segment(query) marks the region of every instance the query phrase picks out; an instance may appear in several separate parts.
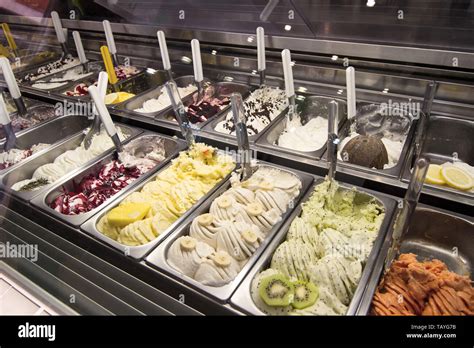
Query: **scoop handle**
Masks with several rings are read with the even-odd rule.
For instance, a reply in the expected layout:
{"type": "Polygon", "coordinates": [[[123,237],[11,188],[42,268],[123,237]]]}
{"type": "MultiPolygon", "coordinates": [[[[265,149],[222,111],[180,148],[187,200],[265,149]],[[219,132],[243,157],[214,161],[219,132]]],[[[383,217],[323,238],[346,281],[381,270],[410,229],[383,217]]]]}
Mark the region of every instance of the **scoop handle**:
{"type": "Polygon", "coordinates": [[[165,71],[171,70],[171,66],[169,56],[166,40],[164,32],[160,30],[161,31],[157,31],[157,36],[159,43],[161,57],[163,62],[163,66],[165,71]]]}
{"type": "Polygon", "coordinates": [[[86,57],[82,42],[80,35],[81,34],[77,31],[74,31],[73,33],[73,37],[75,44],[76,49],[78,57],[81,63],[82,64],[86,64],[88,61],[86,57]]]}
{"type": "Polygon", "coordinates": [[[291,55],[290,50],[286,49],[284,49],[281,54],[282,56],[282,60],[283,68],[285,83],[285,89],[287,97],[290,98],[294,96],[295,95],[294,88],[293,74],[291,64],[291,55]]]}
{"type": "Polygon", "coordinates": [[[66,43],[66,39],[64,33],[61,21],[57,12],[56,11],[52,11],[51,13],[51,17],[58,41],[60,44],[64,44],[66,43]]]}
{"type": "Polygon", "coordinates": [[[265,55],[265,39],[264,28],[259,26],[256,30],[257,44],[257,55],[258,71],[260,75],[260,86],[263,86],[265,83],[266,58],[265,55]]]}
{"type": "Polygon", "coordinates": [[[15,52],[17,51],[17,45],[12,34],[11,33],[9,25],[6,23],[2,23],[2,25],[1,25],[8,43],[12,51],[15,52]]]}
{"type": "Polygon", "coordinates": [[[355,76],[355,69],[352,67],[348,67],[346,70],[346,85],[347,101],[348,117],[349,119],[355,116],[356,114],[356,99],[355,76]]]}
{"type": "Polygon", "coordinates": [[[108,74],[109,82],[113,85],[115,85],[118,81],[118,80],[112,60],[107,46],[101,46],[100,50],[104,63],[106,70],[108,74]]]}
{"type": "Polygon", "coordinates": [[[110,115],[97,87],[95,86],[90,86],[88,90],[95,104],[96,109],[109,136],[112,137],[117,134],[117,132],[110,115]]]}
{"type": "Polygon", "coordinates": [[[197,83],[201,83],[203,80],[203,72],[201,54],[199,41],[197,39],[193,39],[191,42],[192,53],[193,61],[193,65],[195,80],[197,83]]]}
{"type": "Polygon", "coordinates": [[[111,54],[116,54],[117,52],[114,38],[110,23],[108,20],[104,20],[103,22],[103,26],[106,38],[107,45],[111,54]]]}
{"type": "Polygon", "coordinates": [[[5,57],[0,57],[0,66],[1,68],[10,93],[13,99],[18,111],[21,116],[26,115],[27,111],[26,106],[23,99],[18,85],[11,67],[9,60],[5,57]]]}

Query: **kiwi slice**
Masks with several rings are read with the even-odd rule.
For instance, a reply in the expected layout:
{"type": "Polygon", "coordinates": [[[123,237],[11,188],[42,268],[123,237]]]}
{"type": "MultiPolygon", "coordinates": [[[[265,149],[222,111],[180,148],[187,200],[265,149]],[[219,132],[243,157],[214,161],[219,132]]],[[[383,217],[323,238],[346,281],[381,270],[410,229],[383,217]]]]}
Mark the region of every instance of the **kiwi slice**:
{"type": "Polygon", "coordinates": [[[317,287],[314,283],[310,282],[297,281],[293,282],[294,294],[293,302],[291,304],[294,308],[299,309],[303,309],[309,307],[315,303],[319,296],[319,291],[317,287]]]}
{"type": "Polygon", "coordinates": [[[274,307],[282,307],[290,305],[291,301],[293,300],[294,292],[293,285],[286,277],[281,274],[275,274],[264,278],[260,281],[259,290],[259,294],[264,302],[268,305],[274,307]]]}

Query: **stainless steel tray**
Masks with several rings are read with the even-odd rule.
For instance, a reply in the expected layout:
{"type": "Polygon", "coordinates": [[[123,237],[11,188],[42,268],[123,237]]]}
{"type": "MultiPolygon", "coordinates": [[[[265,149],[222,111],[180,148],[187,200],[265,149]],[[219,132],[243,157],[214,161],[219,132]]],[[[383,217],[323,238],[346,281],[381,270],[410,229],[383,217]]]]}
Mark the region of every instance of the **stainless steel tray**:
{"type": "Polygon", "coordinates": [[[155,172],[155,174],[135,186],[133,191],[129,191],[127,195],[123,195],[118,199],[114,199],[108,206],[107,210],[103,209],[102,212],[97,214],[81,226],[81,230],[82,230],[120,251],[126,255],[138,260],[144,257],[161,242],[173,231],[198,207],[222,185],[230,179],[231,174],[228,175],[218,183],[205,195],[200,199],[186,212],[156,238],[152,241],[146,244],[139,246],[128,246],[120,243],[106,236],[97,230],[96,226],[99,220],[111,210],[119,205],[128,195],[141,190],[147,183],[155,180],[157,175],[172,165],[169,162],[167,165],[161,168],[159,172],[155,172]]]}
{"type": "MultiPolygon", "coordinates": [[[[143,70],[143,68],[137,66],[141,71],[137,74],[118,82],[117,85],[118,90],[135,94],[139,94],[149,89],[154,86],[162,84],[166,81],[166,75],[163,71],[157,70],[152,73],[147,70],[143,70]]],[[[91,98],[89,94],[81,96],[66,96],[66,91],[73,89],[77,84],[83,83],[89,86],[97,81],[98,75],[91,77],[87,77],[76,81],[69,86],[69,88],[61,88],[55,91],[54,93],[59,95],[64,98],[71,100],[89,101],[91,98]]],[[[109,84],[107,91],[107,94],[114,92],[113,87],[109,84]]],[[[124,103],[118,103],[120,104],[107,105],[108,108],[115,108],[124,103]]]]}
{"type": "MultiPolygon", "coordinates": [[[[132,115],[138,116],[142,116],[151,118],[155,118],[166,110],[171,109],[171,106],[160,111],[155,112],[151,113],[143,113],[134,111],[134,110],[142,107],[144,102],[150,99],[157,98],[163,93],[168,93],[165,91],[165,87],[162,83],[161,85],[150,90],[148,90],[128,100],[123,103],[117,108],[123,110],[132,115]]],[[[186,75],[174,79],[178,87],[185,87],[190,84],[194,84],[194,76],[186,75]]],[[[204,83],[208,84],[211,81],[205,78],[204,83]]],[[[181,96],[182,99],[186,98],[189,94],[185,96],[181,96]]],[[[166,79],[162,82],[165,83],[166,79]]]]}
{"type": "MultiPolygon", "coordinates": [[[[91,122],[84,116],[75,115],[73,116],[63,116],[53,119],[48,122],[43,123],[36,127],[29,128],[17,136],[16,148],[23,149],[28,149],[40,142],[43,143],[50,144],[49,148],[39,151],[26,159],[15,164],[3,170],[0,170],[0,176],[1,176],[17,167],[26,160],[35,158],[49,150],[50,146],[83,130],[89,126],[91,122]]],[[[0,149],[3,149],[5,141],[0,139],[0,149]]]]}
{"type": "MultiPolygon", "coordinates": [[[[456,273],[469,276],[474,280],[474,218],[420,204],[417,208],[408,229],[401,242],[400,253],[414,253],[421,259],[438,259],[444,262],[450,270],[456,273]]],[[[356,315],[369,315],[372,299],[383,274],[384,266],[388,251],[391,245],[392,229],[386,237],[381,251],[377,259],[371,276],[356,315]]]]}
{"type": "Polygon", "coordinates": [[[135,187],[144,180],[153,175],[165,165],[181,151],[187,147],[186,143],[182,140],[176,139],[167,136],[146,132],[131,140],[134,142],[139,141],[145,137],[153,137],[154,141],[163,140],[166,156],[164,160],[149,171],[128,185],[119,192],[91,211],[78,215],[66,215],[58,212],[49,206],[65,190],[70,191],[86,176],[98,173],[102,166],[113,160],[113,154],[111,153],[88,166],[84,167],[73,177],[69,177],[54,183],[50,189],[35,197],[31,202],[31,204],[41,209],[54,216],[60,220],[75,227],[78,227],[101,210],[105,208],[116,199],[118,199],[130,191],[134,191],[135,187]]]}
{"type": "MultiPolygon", "coordinates": [[[[274,150],[285,153],[295,154],[312,159],[320,159],[326,150],[326,143],[319,150],[308,152],[303,152],[275,145],[286,127],[287,113],[284,113],[272,122],[270,126],[259,135],[256,141],[257,146],[274,150]]],[[[336,100],[339,106],[338,111],[338,129],[340,129],[346,120],[347,114],[347,105],[345,101],[340,99],[334,98],[327,96],[308,96],[303,103],[301,113],[302,117],[308,122],[312,119],[320,116],[327,119],[328,115],[328,105],[331,100],[336,100]]]]}
{"type": "Polygon", "coordinates": [[[54,93],[55,91],[62,90],[73,87],[80,81],[84,79],[96,79],[97,81],[99,71],[104,70],[103,62],[97,61],[90,61],[83,65],[81,64],[76,66],[47,76],[38,80],[26,82],[22,86],[46,92],[54,93]],[[90,73],[90,75],[74,80],[70,80],[63,85],[57,87],[51,88],[37,88],[33,86],[40,82],[51,83],[53,82],[49,82],[53,79],[62,79],[68,72],[73,71],[79,74],[83,74],[87,72],[86,71],[90,73]]]}
{"type": "MultiPolygon", "coordinates": [[[[213,118],[199,129],[203,131],[236,142],[236,136],[234,135],[219,132],[215,130],[215,126],[220,122],[224,120],[229,112],[231,112],[230,108],[225,111],[226,112],[221,112],[219,115],[213,118]]],[[[278,119],[287,113],[287,108],[285,108],[278,116],[274,118],[274,120],[269,123],[262,131],[257,134],[251,135],[248,136],[249,142],[254,143],[263,132],[272,124],[278,119]]]]}
{"type": "MultiPolygon", "coordinates": [[[[217,82],[211,84],[215,89],[214,97],[221,96],[219,97],[224,97],[228,96],[230,100],[230,95],[235,92],[240,93],[244,100],[249,94],[250,86],[243,84],[232,82],[217,82]]],[[[156,119],[164,122],[171,123],[177,125],[175,117],[174,112],[170,107],[157,115],[156,119]]],[[[199,129],[203,127],[212,120],[220,115],[228,112],[231,107],[229,102],[229,104],[212,116],[206,121],[199,123],[191,124],[192,128],[199,129]]],[[[186,108],[193,102],[193,98],[194,94],[191,94],[184,98],[183,99],[183,104],[186,108]]]]}
{"type": "MultiPolygon", "coordinates": [[[[168,273],[200,291],[222,302],[226,302],[231,296],[247,273],[255,263],[291,213],[293,209],[289,208],[281,217],[283,218],[269,231],[266,238],[262,243],[256,252],[252,255],[234,280],[224,286],[216,287],[205,285],[191,278],[184,275],[169,265],[167,261],[168,250],[175,240],[182,236],[189,234],[189,230],[192,222],[197,216],[208,212],[213,201],[230,188],[230,181],[223,185],[211,196],[184,222],[178,228],[166,241],[159,246],[146,258],[146,262],[161,271],[168,273]]],[[[307,191],[313,181],[313,177],[305,173],[279,166],[263,162],[259,162],[259,166],[277,168],[281,170],[292,174],[298,177],[302,183],[302,187],[298,197],[295,198],[294,203],[297,204],[307,191]]]]}
{"type": "MultiPolygon", "coordinates": [[[[15,135],[20,135],[30,130],[40,126],[41,125],[51,121],[58,117],[56,114],[56,110],[54,110],[54,106],[50,104],[42,103],[31,103],[29,107],[27,105],[27,115],[23,118],[28,118],[30,113],[36,112],[40,109],[51,109],[55,115],[52,117],[48,119],[39,122],[30,127],[29,127],[15,131],[15,135]]],[[[3,127],[4,126],[0,125],[0,139],[5,139],[4,134],[3,127]]],[[[9,114],[12,120],[13,120],[18,117],[18,113],[17,112],[9,114]]]]}
{"type": "Polygon", "coordinates": [[[48,64],[48,63],[58,59],[61,57],[61,53],[54,51],[50,51],[50,55],[38,58],[38,55],[41,55],[42,52],[36,52],[33,50],[23,49],[25,50],[20,50],[20,62],[26,62],[26,65],[18,67],[16,67],[15,62],[12,62],[12,69],[15,74],[22,74],[24,77],[23,72],[33,70],[41,66],[48,64]],[[23,55],[21,51],[25,52],[23,55]]]}
{"type": "MultiPolygon", "coordinates": [[[[54,59],[49,59],[45,61],[43,61],[39,64],[32,65],[32,66],[20,71],[18,73],[14,73],[17,80],[18,81],[22,80],[28,74],[37,72],[37,70],[43,66],[45,66],[48,64],[61,58],[61,55],[57,55],[54,59]]],[[[29,85],[30,81],[27,81],[23,82],[19,82],[23,87],[27,82],[29,85]]],[[[48,77],[53,74],[56,74],[57,72],[55,73],[50,73],[44,76],[43,79],[48,77]]],[[[75,66],[79,65],[80,63],[79,61],[75,66]]],[[[73,66],[69,67],[72,68],[73,66]]]]}
{"type": "MultiPolygon", "coordinates": [[[[258,273],[268,268],[273,254],[276,249],[286,238],[287,233],[293,220],[301,214],[302,208],[300,204],[293,212],[276,236],[255,265],[238,288],[231,299],[231,304],[241,310],[252,315],[266,315],[254,303],[250,293],[252,281],[258,273]]],[[[366,285],[372,272],[373,267],[392,220],[396,204],[395,200],[389,196],[376,192],[362,188],[356,187],[359,192],[371,198],[374,197],[385,209],[385,216],[380,227],[378,236],[375,240],[371,251],[364,267],[360,280],[350,304],[346,315],[354,315],[358,307],[366,285]]],[[[321,183],[324,179],[316,178],[313,187],[310,189],[302,200],[302,202],[306,202],[314,191],[314,187],[321,183]]],[[[353,186],[340,183],[340,187],[344,190],[351,189],[353,186]]]]}
{"type": "MultiPolygon", "coordinates": [[[[12,190],[11,186],[17,182],[22,180],[31,178],[35,170],[40,166],[52,162],[60,155],[66,151],[73,149],[79,146],[85,137],[85,132],[80,133],[75,135],[50,147],[48,151],[31,159],[27,159],[21,163],[14,169],[10,171],[1,177],[0,185],[1,189],[22,200],[29,201],[33,198],[41,193],[45,190],[49,189],[53,184],[46,185],[40,189],[35,191],[28,191],[24,192],[12,190]]],[[[141,130],[117,123],[116,124],[129,136],[124,143],[129,141],[142,132],[141,130]]],[[[83,168],[93,163],[96,159],[93,159],[67,174],[65,177],[73,177],[83,168]]],[[[100,158],[113,151],[112,147],[111,149],[98,156],[100,158]]]]}
{"type": "MultiPolygon", "coordinates": [[[[372,174],[399,179],[401,175],[406,159],[409,149],[411,146],[414,134],[415,134],[417,121],[416,119],[412,119],[409,128],[408,132],[405,139],[399,159],[396,165],[390,168],[378,170],[379,169],[370,168],[345,162],[341,160],[338,161],[338,166],[344,167],[372,174]]],[[[341,135],[340,142],[343,142],[344,138],[348,136],[350,131],[350,120],[347,121],[343,127],[343,129],[338,133],[341,135]]],[[[368,106],[369,104],[378,105],[377,103],[372,103],[364,101],[357,104],[358,111],[362,107],[368,106]]],[[[327,159],[327,152],[323,156],[324,159],[327,159]]],[[[342,151],[341,147],[338,151],[342,151]]]]}
{"type": "MultiPolygon", "coordinates": [[[[455,157],[474,167],[474,121],[459,119],[452,117],[437,115],[431,116],[427,131],[422,146],[422,155],[430,160],[431,164],[441,164],[447,162],[452,162],[455,157]]],[[[446,186],[434,185],[425,183],[423,187],[423,192],[436,192],[449,199],[458,200],[461,196],[466,203],[474,204],[474,193],[459,190],[446,186]]],[[[410,152],[403,171],[402,181],[408,182],[410,179],[414,153],[413,148],[410,152]]]]}

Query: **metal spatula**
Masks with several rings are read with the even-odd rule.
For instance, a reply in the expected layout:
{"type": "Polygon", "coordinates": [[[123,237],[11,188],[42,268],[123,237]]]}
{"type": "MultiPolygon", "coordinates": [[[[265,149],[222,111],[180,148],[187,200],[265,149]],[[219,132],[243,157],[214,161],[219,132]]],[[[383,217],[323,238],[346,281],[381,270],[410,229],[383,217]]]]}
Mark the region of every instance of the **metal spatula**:
{"type": "Polygon", "coordinates": [[[402,238],[406,232],[416,208],[427,172],[429,165],[429,159],[421,158],[416,161],[414,171],[411,177],[409,185],[404,198],[402,207],[395,223],[392,236],[392,243],[385,261],[385,270],[387,270],[397,255],[399,251],[402,238]]]}
{"type": "Polygon", "coordinates": [[[242,97],[241,93],[233,93],[231,96],[231,103],[234,122],[236,129],[236,134],[238,146],[238,160],[240,165],[242,169],[241,178],[243,180],[247,180],[253,173],[251,162],[251,154],[246,123],[246,119],[242,97]]]}
{"type": "Polygon", "coordinates": [[[338,145],[340,141],[338,134],[338,122],[337,118],[338,112],[338,104],[334,99],[329,103],[328,108],[329,113],[328,116],[328,136],[327,145],[328,157],[327,155],[329,169],[328,173],[328,177],[332,184],[335,180],[336,171],[337,165],[337,155],[338,145]]]}
{"type": "Polygon", "coordinates": [[[173,81],[168,81],[165,85],[165,87],[172,105],[175,115],[177,121],[180,127],[183,136],[187,142],[189,148],[193,145],[195,141],[191,126],[187,116],[187,113],[183,104],[180,97],[176,83],[172,80],[173,81]]]}

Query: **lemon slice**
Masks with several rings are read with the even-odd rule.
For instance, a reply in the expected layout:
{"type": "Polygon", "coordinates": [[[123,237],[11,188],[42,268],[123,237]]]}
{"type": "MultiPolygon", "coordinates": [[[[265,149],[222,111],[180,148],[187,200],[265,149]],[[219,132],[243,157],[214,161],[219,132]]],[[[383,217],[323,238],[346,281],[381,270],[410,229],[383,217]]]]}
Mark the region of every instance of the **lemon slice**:
{"type": "Polygon", "coordinates": [[[118,102],[119,97],[118,93],[110,93],[105,96],[105,104],[113,104],[118,102]]]}
{"type": "Polygon", "coordinates": [[[465,171],[458,167],[452,166],[445,166],[441,171],[441,175],[448,185],[454,188],[461,190],[468,190],[472,188],[473,184],[473,180],[469,173],[465,172],[465,171]]]}
{"type": "Polygon", "coordinates": [[[441,170],[444,168],[442,166],[434,164],[430,164],[427,173],[425,180],[426,182],[430,184],[440,185],[444,185],[447,183],[444,179],[441,174],[441,170]]]}
{"type": "Polygon", "coordinates": [[[136,95],[131,93],[125,92],[118,92],[118,100],[115,101],[115,103],[120,103],[129,99],[135,96],[136,95]]]}

